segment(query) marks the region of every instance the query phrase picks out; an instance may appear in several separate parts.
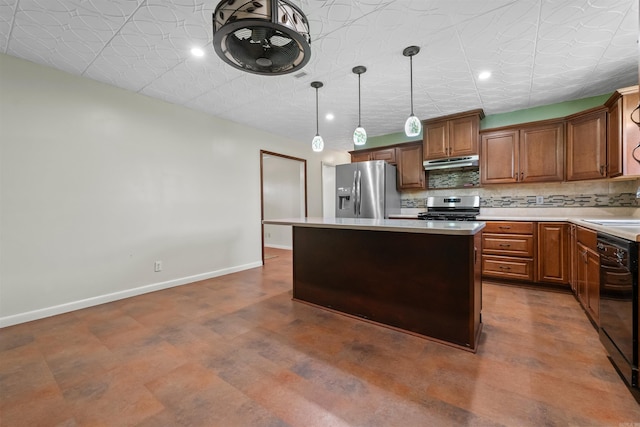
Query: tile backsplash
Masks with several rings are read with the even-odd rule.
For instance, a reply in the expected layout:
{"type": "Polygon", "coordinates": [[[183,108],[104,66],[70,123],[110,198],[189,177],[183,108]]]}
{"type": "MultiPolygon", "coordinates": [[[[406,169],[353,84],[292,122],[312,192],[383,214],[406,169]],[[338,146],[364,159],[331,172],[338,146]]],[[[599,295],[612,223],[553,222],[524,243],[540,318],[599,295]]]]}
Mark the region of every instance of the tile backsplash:
{"type": "Polygon", "coordinates": [[[437,189],[459,187],[476,187],[479,185],[480,179],[479,169],[455,169],[433,170],[428,172],[428,188],[437,189]]]}
{"type": "Polygon", "coordinates": [[[539,203],[537,196],[512,196],[490,197],[481,197],[481,207],[510,208],[563,207],[633,207],[638,206],[637,200],[634,193],[618,193],[616,194],[588,194],[566,195],[555,195],[543,196],[539,203]]]}
{"type": "Polygon", "coordinates": [[[442,195],[479,195],[481,207],[488,208],[558,208],[609,207],[636,207],[640,206],[639,200],[636,195],[640,179],[625,180],[595,181],[550,183],[493,185],[482,187],[447,189],[431,189],[424,191],[403,192],[401,199],[401,208],[426,208],[426,197],[442,195]]]}

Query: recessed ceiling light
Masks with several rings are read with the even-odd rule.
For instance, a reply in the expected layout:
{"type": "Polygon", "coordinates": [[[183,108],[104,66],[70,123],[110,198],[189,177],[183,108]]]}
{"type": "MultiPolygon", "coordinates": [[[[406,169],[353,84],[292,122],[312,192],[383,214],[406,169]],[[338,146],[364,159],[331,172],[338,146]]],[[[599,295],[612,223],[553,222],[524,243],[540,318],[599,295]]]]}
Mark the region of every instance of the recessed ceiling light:
{"type": "Polygon", "coordinates": [[[478,79],[481,80],[485,80],[491,77],[491,72],[489,71],[483,71],[478,75],[478,79]]]}
{"type": "Polygon", "coordinates": [[[200,57],[204,56],[204,52],[201,48],[195,47],[191,49],[191,53],[193,56],[200,57]]]}
{"type": "Polygon", "coordinates": [[[327,121],[332,121],[335,117],[333,113],[327,113],[325,117],[327,121]]]}

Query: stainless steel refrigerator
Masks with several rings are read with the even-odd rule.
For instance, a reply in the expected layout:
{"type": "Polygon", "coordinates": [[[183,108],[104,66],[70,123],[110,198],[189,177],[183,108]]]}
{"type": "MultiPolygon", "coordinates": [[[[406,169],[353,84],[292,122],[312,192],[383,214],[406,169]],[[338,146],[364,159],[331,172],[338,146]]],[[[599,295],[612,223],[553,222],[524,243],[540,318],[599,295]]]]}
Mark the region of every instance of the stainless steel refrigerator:
{"type": "Polygon", "coordinates": [[[369,161],[340,165],[336,165],[336,218],[373,218],[377,219],[388,218],[390,215],[400,213],[400,194],[397,189],[396,167],[384,161],[369,161]]]}

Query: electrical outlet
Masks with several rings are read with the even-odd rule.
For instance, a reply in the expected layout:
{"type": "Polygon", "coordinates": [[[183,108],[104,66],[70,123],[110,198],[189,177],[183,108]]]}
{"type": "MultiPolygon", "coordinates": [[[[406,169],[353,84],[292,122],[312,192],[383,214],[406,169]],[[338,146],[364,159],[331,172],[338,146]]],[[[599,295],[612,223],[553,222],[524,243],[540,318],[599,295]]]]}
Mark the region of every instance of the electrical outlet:
{"type": "Polygon", "coordinates": [[[544,197],[542,196],[536,196],[536,204],[544,204],[544,197]]]}
{"type": "Polygon", "coordinates": [[[271,237],[271,234],[269,233],[267,233],[266,237],[269,238],[271,237]]]}
{"type": "Polygon", "coordinates": [[[163,271],[162,270],[162,261],[155,261],[154,266],[154,271],[157,272],[163,271]]]}

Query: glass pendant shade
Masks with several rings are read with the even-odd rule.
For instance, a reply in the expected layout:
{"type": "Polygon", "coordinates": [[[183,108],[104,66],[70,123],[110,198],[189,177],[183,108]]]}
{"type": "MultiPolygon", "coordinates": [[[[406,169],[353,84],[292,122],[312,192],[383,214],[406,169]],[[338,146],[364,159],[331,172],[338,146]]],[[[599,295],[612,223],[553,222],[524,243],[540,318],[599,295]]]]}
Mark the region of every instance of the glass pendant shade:
{"type": "Polygon", "coordinates": [[[366,130],[362,127],[357,127],[354,132],[353,137],[353,141],[355,145],[363,145],[366,143],[367,139],[367,135],[366,130]]]}
{"type": "Polygon", "coordinates": [[[312,148],[314,152],[322,152],[324,147],[324,143],[323,138],[319,135],[317,135],[313,138],[312,143],[312,148]]]}
{"type": "Polygon", "coordinates": [[[406,136],[410,137],[414,137],[419,135],[422,129],[422,126],[420,121],[415,115],[411,115],[405,122],[405,132],[406,136]]]}

